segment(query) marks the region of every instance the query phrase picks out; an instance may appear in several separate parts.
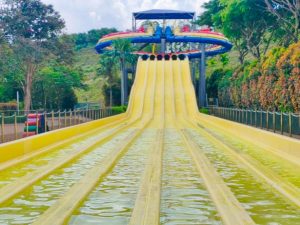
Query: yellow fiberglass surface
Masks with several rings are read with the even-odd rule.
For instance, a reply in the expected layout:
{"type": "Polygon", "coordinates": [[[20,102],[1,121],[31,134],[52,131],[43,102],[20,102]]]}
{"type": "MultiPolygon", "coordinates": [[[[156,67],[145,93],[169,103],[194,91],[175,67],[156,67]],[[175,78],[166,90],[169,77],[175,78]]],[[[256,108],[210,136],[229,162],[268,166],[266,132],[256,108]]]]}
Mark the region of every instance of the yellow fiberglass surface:
{"type": "Polygon", "coordinates": [[[204,114],[199,113],[196,100],[195,89],[191,79],[189,59],[180,60],[138,60],[136,76],[131,90],[127,112],[119,115],[0,145],[0,224],[34,224],[38,225],[79,224],[122,224],[140,225],[177,224],[222,224],[231,225],[260,224],[300,224],[300,141],[204,114]]]}

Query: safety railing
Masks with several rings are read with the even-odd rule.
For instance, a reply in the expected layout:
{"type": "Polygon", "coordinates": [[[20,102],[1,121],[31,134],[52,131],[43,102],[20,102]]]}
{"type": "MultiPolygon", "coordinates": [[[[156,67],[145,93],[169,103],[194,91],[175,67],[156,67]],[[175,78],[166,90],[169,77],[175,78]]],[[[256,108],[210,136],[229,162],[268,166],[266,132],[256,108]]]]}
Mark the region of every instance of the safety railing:
{"type": "Polygon", "coordinates": [[[77,110],[53,111],[49,112],[39,111],[16,112],[8,111],[0,113],[1,132],[0,143],[3,143],[19,139],[24,137],[24,132],[26,132],[26,128],[25,124],[28,114],[42,114],[45,118],[45,130],[46,132],[67,127],[88,122],[94,120],[95,120],[118,114],[110,108],[105,108],[101,109],[87,109],[77,110]]]}
{"type": "Polygon", "coordinates": [[[300,138],[300,114],[292,113],[277,112],[273,111],[253,110],[232,108],[218,107],[209,107],[209,114],[215,116],[237,122],[252,126],[274,132],[275,133],[279,133],[283,135],[287,135],[291,137],[300,138]]]}

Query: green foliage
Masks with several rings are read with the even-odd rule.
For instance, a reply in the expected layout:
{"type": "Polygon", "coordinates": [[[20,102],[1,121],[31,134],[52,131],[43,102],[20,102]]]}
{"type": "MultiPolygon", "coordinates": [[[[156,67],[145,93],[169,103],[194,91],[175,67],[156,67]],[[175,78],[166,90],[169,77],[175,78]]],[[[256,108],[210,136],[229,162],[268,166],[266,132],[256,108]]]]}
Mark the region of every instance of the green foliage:
{"type": "Polygon", "coordinates": [[[64,27],[64,21],[61,19],[59,14],[54,10],[52,5],[47,5],[38,0],[17,0],[13,1],[9,0],[3,0],[0,15],[0,24],[7,42],[11,45],[15,55],[19,62],[19,66],[23,76],[20,80],[21,88],[23,89],[25,110],[29,110],[31,106],[31,102],[32,88],[34,77],[45,59],[50,56],[56,56],[52,53],[53,47],[57,41],[59,35],[64,27]]]}
{"type": "Polygon", "coordinates": [[[112,105],[112,106],[117,105],[121,105],[121,98],[120,100],[121,92],[121,86],[120,79],[118,79],[112,84],[104,83],[103,87],[102,88],[102,92],[104,97],[105,103],[105,105],[109,106],[112,105]],[[112,97],[112,103],[110,100],[110,92],[112,97]]]}
{"type": "Polygon", "coordinates": [[[203,4],[204,12],[197,20],[195,24],[211,26],[225,34],[231,41],[234,45],[234,51],[238,53],[239,66],[234,65],[232,59],[227,54],[208,60],[208,70],[210,75],[207,81],[207,89],[209,97],[219,97],[219,103],[224,106],[231,106],[247,108],[260,108],[272,110],[291,111],[299,111],[300,100],[299,81],[299,54],[299,29],[299,17],[300,13],[298,1],[264,0],[212,0],[203,4]],[[287,50],[287,43],[293,43],[297,44],[291,45],[287,50]],[[250,57],[250,52],[254,59],[250,57]]]}
{"type": "Polygon", "coordinates": [[[49,65],[45,67],[40,70],[35,78],[34,87],[33,98],[34,108],[41,108],[54,110],[61,109],[73,109],[74,105],[77,103],[77,99],[74,93],[74,88],[82,87],[82,76],[81,71],[71,67],[60,65],[55,63],[49,65]]]}
{"type": "Polygon", "coordinates": [[[298,42],[299,38],[300,30],[300,4],[299,0],[264,0],[267,6],[267,10],[276,17],[276,21],[279,25],[280,30],[279,28],[277,32],[276,31],[277,38],[281,39],[280,40],[280,43],[286,46],[289,44],[298,42]]]}
{"type": "Polygon", "coordinates": [[[199,112],[205,114],[209,114],[209,110],[206,108],[201,108],[200,107],[199,112]]]}
{"type": "Polygon", "coordinates": [[[203,4],[202,8],[204,8],[204,11],[195,23],[199,25],[207,25],[211,27],[217,26],[218,27],[220,26],[222,22],[221,21],[220,14],[219,14],[224,8],[224,7],[219,0],[212,0],[203,4]]]}
{"type": "Polygon", "coordinates": [[[54,10],[52,5],[47,5],[43,3],[39,0],[3,0],[1,12],[0,16],[0,20],[3,27],[4,32],[7,36],[7,38],[15,40],[17,38],[22,38],[29,39],[37,41],[42,41],[51,39],[56,38],[58,34],[64,27],[64,21],[61,19],[59,14],[54,10]]]}
{"type": "Polygon", "coordinates": [[[119,65],[119,61],[115,53],[111,51],[107,51],[109,52],[106,52],[100,56],[98,73],[99,75],[104,77],[105,83],[103,87],[103,92],[105,97],[105,101],[106,105],[112,106],[116,103],[121,101],[117,100],[121,97],[115,95],[117,94],[115,93],[120,94],[120,84],[119,79],[117,76],[117,69],[119,65]]]}
{"type": "Polygon", "coordinates": [[[127,106],[116,106],[112,107],[112,114],[114,115],[118,114],[125,113],[127,109],[127,106]]]}
{"type": "Polygon", "coordinates": [[[118,31],[114,28],[102,28],[100,29],[93,29],[89,31],[86,33],[73,34],[72,36],[74,40],[76,47],[77,50],[88,47],[89,46],[95,46],[100,38],[110,33],[116,32],[118,31]]]}
{"type": "Polygon", "coordinates": [[[246,108],[261,108],[265,110],[277,110],[285,112],[290,111],[300,112],[300,41],[296,44],[292,45],[287,49],[275,47],[264,59],[262,62],[254,61],[250,63],[246,63],[234,70],[234,72],[230,74],[222,74],[222,71],[216,69],[208,81],[208,89],[209,93],[218,94],[220,104],[224,106],[232,106],[246,108]]]}

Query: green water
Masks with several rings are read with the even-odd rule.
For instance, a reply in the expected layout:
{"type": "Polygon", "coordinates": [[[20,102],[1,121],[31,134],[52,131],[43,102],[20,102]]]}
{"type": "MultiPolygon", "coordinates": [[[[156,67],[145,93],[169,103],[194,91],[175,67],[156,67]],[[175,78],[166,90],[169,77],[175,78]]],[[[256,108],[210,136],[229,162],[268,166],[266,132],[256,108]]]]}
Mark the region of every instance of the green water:
{"type": "Polygon", "coordinates": [[[55,171],[50,175],[44,179],[38,182],[16,197],[14,200],[0,208],[0,225],[13,224],[27,224],[31,223],[41,214],[46,210],[74,184],[90,169],[106,155],[128,135],[133,130],[129,129],[103,145],[95,148],[94,150],[87,154],[86,154],[74,162],[62,168],[55,171]]]}
{"type": "Polygon", "coordinates": [[[199,174],[196,170],[179,133],[175,130],[170,129],[166,131],[165,136],[164,156],[163,163],[162,192],[161,197],[161,225],[171,225],[180,224],[184,225],[193,224],[221,224],[216,208],[210,198],[209,194],[205,188],[199,174]]]}
{"type": "Polygon", "coordinates": [[[188,131],[194,136],[194,138],[203,150],[220,175],[239,201],[244,207],[252,218],[257,224],[276,225],[282,224],[283,225],[300,224],[300,210],[290,205],[280,196],[276,193],[266,184],[259,181],[243,168],[239,167],[225,152],[212,146],[208,141],[193,130],[188,131]]]}
{"type": "Polygon", "coordinates": [[[278,175],[292,184],[299,188],[300,192],[300,173],[295,167],[292,163],[288,162],[282,158],[267,151],[253,144],[248,143],[232,137],[214,129],[208,129],[213,135],[235,149],[235,150],[244,152],[258,161],[267,168],[272,170],[278,175]]]}
{"type": "MultiPolygon", "coordinates": [[[[217,224],[222,224],[221,220],[215,207],[193,162],[178,130],[174,129],[166,129],[164,141],[163,166],[160,221],[162,225],[217,224]]],[[[104,224],[115,225],[128,224],[135,202],[140,185],[142,176],[155,138],[157,130],[153,129],[146,129],[134,143],[111,171],[87,197],[79,208],[75,211],[70,219],[69,224],[75,225],[80,224],[104,224]]],[[[256,223],[266,225],[289,225],[300,224],[300,210],[294,207],[267,185],[255,177],[233,160],[227,152],[215,147],[195,130],[189,129],[188,131],[204,152],[233,193],[256,223]]],[[[96,163],[100,161],[116,147],[122,145],[122,141],[133,129],[128,129],[115,137],[111,140],[52,173],[23,192],[10,202],[0,207],[0,225],[17,224],[30,224],[50,207],[54,202],[65,194],[73,184],[79,181],[96,163]]],[[[293,166],[281,159],[251,144],[234,139],[219,131],[209,130],[215,136],[238,151],[248,154],[259,162],[299,188],[300,184],[300,174],[294,170],[293,166]]],[[[113,130],[108,130],[89,137],[76,140],[74,143],[40,156],[20,165],[0,173],[0,187],[44,166],[53,160],[57,160],[78,148],[97,140],[113,130]]]]}
{"type": "Polygon", "coordinates": [[[106,131],[89,137],[85,137],[79,138],[71,144],[62,147],[58,147],[54,148],[51,152],[43,154],[32,159],[28,161],[17,165],[0,172],[0,188],[26,175],[39,169],[54,160],[58,160],[63,157],[64,157],[73,151],[77,148],[81,148],[92,142],[94,142],[113,130],[113,128],[106,131]]]}
{"type": "Polygon", "coordinates": [[[153,141],[155,140],[156,134],[156,130],[147,129],[129,149],[126,155],[124,155],[109,175],[103,179],[103,180],[87,198],[82,205],[73,215],[70,220],[69,224],[76,225],[87,224],[100,224],[121,225],[128,224],[134,205],[136,197],[147,159],[151,149],[153,141]]]}

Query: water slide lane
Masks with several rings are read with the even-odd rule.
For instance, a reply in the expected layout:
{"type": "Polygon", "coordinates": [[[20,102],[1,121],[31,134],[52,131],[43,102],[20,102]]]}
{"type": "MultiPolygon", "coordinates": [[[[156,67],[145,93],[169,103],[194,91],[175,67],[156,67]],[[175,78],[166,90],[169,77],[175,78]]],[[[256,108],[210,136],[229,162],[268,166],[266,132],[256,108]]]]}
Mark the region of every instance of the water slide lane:
{"type": "MultiPolygon", "coordinates": [[[[195,136],[190,138],[190,143],[196,142],[207,154],[209,158],[214,160],[215,167],[219,169],[221,164],[225,164],[227,157],[228,161],[224,167],[223,165],[224,172],[229,172],[230,168],[234,168],[234,171],[241,174],[239,179],[232,186],[232,179],[228,184],[228,178],[224,177],[225,181],[235,195],[242,204],[247,206],[246,208],[257,223],[264,223],[273,221],[274,219],[285,224],[296,223],[299,221],[299,217],[295,217],[299,212],[299,188],[286,181],[270,169],[266,168],[258,162],[246,154],[241,152],[244,150],[237,147],[234,149],[218,139],[215,135],[207,132],[203,126],[199,127],[195,126],[195,121],[197,121],[198,112],[196,112],[194,106],[190,104],[189,111],[189,117],[185,118],[194,127],[189,132],[195,136]],[[240,198],[239,192],[248,193],[249,196],[240,198]],[[268,201],[263,202],[265,195],[268,195],[268,201]],[[262,209],[269,217],[265,217],[261,212],[262,209]],[[274,191],[282,195],[282,197],[278,197],[274,191]],[[223,163],[215,161],[217,157],[223,163]],[[264,187],[265,192],[261,189],[256,187],[264,187]],[[282,217],[289,218],[284,220],[282,217]],[[196,119],[192,119],[195,115],[196,119]],[[236,167],[233,166],[235,163],[236,167]]],[[[187,61],[182,61],[181,66],[183,70],[182,75],[182,82],[184,86],[186,102],[195,102],[195,94],[189,74],[189,65],[187,61]]],[[[214,132],[214,134],[218,133],[218,130],[214,132]]],[[[218,173],[222,174],[221,169],[218,173]]]]}
{"type": "MultiPolygon", "coordinates": [[[[139,60],[135,82],[132,89],[127,112],[122,115],[65,129],[22,141],[18,141],[0,149],[3,153],[15,148],[9,156],[5,156],[0,163],[0,224],[11,224],[15,223],[32,224],[129,224],[133,225],[178,224],[300,224],[299,196],[300,176],[295,170],[299,165],[298,157],[300,153],[294,147],[298,143],[290,141],[287,151],[258,143],[250,143],[249,139],[232,131],[229,124],[239,130],[251,135],[252,130],[230,122],[199,114],[196,101],[195,91],[191,80],[188,60],[139,60]],[[38,140],[43,140],[50,136],[50,140],[37,145],[38,140]],[[58,137],[58,143],[53,142],[58,137]]],[[[285,139],[278,143],[283,143],[290,139],[285,139]]]]}

